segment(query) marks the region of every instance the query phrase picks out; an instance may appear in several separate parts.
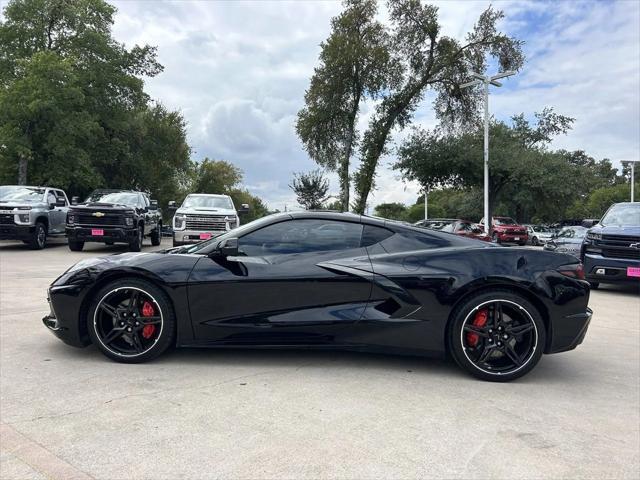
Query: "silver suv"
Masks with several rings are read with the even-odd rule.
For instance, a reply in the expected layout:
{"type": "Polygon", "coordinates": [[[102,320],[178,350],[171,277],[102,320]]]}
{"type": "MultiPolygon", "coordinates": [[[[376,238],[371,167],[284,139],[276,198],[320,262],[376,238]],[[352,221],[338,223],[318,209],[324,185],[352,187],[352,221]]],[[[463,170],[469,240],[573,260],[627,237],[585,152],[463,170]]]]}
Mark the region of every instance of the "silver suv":
{"type": "Polygon", "coordinates": [[[69,205],[67,195],[63,190],[49,187],[19,186],[0,186],[0,240],[21,240],[32,249],[44,249],[48,237],[64,237],[67,213],[69,205]]]}
{"type": "Polygon", "coordinates": [[[185,199],[180,207],[176,208],[176,202],[169,202],[169,208],[176,210],[173,220],[173,246],[177,246],[196,243],[216,236],[238,227],[240,223],[238,212],[243,213],[248,211],[248,205],[243,204],[241,209],[237,211],[232,200],[228,195],[210,194],[189,194],[185,199]]]}

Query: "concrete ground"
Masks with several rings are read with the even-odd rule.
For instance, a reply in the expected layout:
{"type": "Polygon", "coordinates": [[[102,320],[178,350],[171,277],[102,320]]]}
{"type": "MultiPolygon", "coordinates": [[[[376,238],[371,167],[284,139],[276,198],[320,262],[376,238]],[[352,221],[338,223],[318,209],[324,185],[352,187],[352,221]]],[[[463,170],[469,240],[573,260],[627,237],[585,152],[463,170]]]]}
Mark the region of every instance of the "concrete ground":
{"type": "Polygon", "coordinates": [[[44,290],[57,275],[81,258],[118,252],[122,248],[91,245],[82,253],[73,253],[61,242],[42,251],[30,251],[17,244],[0,243],[0,479],[33,479],[326,478],[640,478],[640,297],[637,289],[604,287],[592,294],[593,321],[584,343],[576,351],[544,357],[533,373],[512,384],[485,383],[467,376],[451,364],[419,358],[348,353],[312,352],[177,350],[150,364],[126,365],[110,362],[94,348],[77,349],[64,345],[44,328],[40,318],[48,311],[44,290]]]}

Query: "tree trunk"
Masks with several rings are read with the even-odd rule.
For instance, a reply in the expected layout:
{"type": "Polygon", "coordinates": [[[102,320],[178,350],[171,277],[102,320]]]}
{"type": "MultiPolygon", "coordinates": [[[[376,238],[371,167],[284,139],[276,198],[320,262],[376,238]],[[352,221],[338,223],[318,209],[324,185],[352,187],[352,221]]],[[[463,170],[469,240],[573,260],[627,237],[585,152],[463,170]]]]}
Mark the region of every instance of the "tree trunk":
{"type": "Polygon", "coordinates": [[[18,185],[27,185],[27,174],[28,158],[21,154],[19,155],[18,172],[18,185]]]}
{"type": "Polygon", "coordinates": [[[345,156],[340,166],[339,172],[340,190],[341,188],[340,196],[341,210],[342,212],[349,211],[350,193],[349,163],[349,157],[345,156]]]}

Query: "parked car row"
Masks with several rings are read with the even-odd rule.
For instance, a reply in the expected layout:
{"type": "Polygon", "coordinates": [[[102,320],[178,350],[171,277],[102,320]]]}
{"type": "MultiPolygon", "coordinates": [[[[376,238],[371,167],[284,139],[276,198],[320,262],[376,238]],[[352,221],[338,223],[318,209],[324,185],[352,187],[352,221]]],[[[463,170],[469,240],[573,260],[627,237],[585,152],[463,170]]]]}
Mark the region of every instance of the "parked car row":
{"type": "MultiPolygon", "coordinates": [[[[0,186],[0,240],[21,240],[32,249],[41,249],[45,247],[48,238],[67,237],[70,251],[81,251],[87,242],[96,242],[112,245],[116,243],[126,243],[131,251],[140,252],[145,238],[149,238],[153,246],[159,246],[163,235],[162,214],[157,201],[150,198],[147,193],[130,190],[104,189],[95,190],[82,203],[74,196],[71,203],[63,190],[50,187],[22,186],[0,186]]],[[[226,195],[192,194],[187,196],[182,205],[177,209],[174,201],[169,203],[169,208],[175,211],[172,233],[174,246],[189,244],[208,239],[240,226],[239,213],[248,212],[247,204],[236,212],[232,199],[226,195]]]]}
{"type": "Polygon", "coordinates": [[[484,224],[484,217],[478,224],[467,220],[442,218],[438,218],[418,221],[414,225],[420,227],[452,233],[457,235],[475,238],[484,241],[492,241],[496,243],[515,243],[521,245],[526,245],[528,238],[528,234],[527,227],[520,225],[510,217],[492,217],[492,227],[490,236],[485,233],[484,224]]]}

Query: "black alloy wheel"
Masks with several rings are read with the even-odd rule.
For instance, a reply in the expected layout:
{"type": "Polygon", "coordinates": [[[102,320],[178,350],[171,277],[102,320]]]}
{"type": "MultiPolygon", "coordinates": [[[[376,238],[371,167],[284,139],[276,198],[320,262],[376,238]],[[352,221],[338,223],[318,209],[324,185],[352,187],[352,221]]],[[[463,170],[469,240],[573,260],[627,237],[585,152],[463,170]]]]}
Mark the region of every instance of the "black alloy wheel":
{"type": "Polygon", "coordinates": [[[129,250],[133,252],[140,252],[142,248],[142,246],[144,235],[144,228],[141,224],[138,228],[137,234],[135,238],[130,242],[129,246],[129,250]]]}
{"type": "Polygon", "coordinates": [[[162,224],[158,223],[155,229],[151,232],[150,237],[152,246],[159,246],[161,243],[161,238],[162,224]]]}
{"type": "Polygon", "coordinates": [[[29,248],[36,250],[44,249],[46,243],[47,231],[45,226],[42,222],[37,222],[34,228],[34,230],[28,242],[29,248]]]}
{"type": "Polygon", "coordinates": [[[538,310],[525,299],[511,292],[495,290],[472,298],[454,312],[453,328],[450,329],[450,340],[451,353],[458,364],[473,375],[484,380],[499,381],[509,381],[522,376],[532,369],[538,362],[543,352],[546,335],[544,324],[538,310]]]}
{"type": "Polygon", "coordinates": [[[92,341],[106,356],[117,361],[127,363],[137,363],[153,359],[165,351],[173,342],[175,327],[175,318],[168,298],[159,288],[145,281],[134,279],[123,279],[106,286],[96,296],[88,317],[88,330],[92,341]]]}

